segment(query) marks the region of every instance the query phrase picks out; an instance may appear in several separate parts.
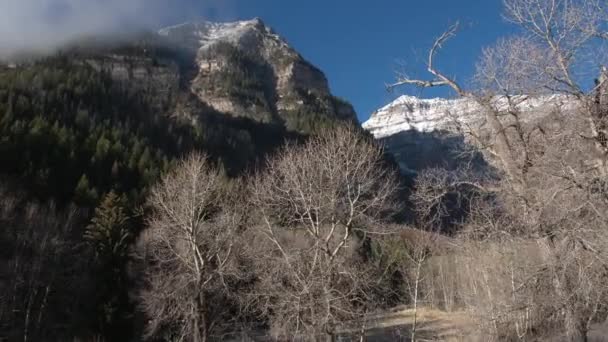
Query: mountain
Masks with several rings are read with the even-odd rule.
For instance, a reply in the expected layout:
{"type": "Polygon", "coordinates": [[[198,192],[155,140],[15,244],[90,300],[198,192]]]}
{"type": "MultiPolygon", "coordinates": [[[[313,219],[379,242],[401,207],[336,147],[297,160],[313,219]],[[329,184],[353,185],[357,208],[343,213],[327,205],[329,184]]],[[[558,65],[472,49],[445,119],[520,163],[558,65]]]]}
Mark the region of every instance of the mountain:
{"type": "MultiPolygon", "coordinates": [[[[483,132],[487,129],[482,110],[475,101],[465,98],[452,99],[440,98],[426,99],[404,95],[373,113],[369,119],[361,125],[376,138],[384,143],[389,153],[393,155],[403,172],[415,174],[419,170],[429,167],[441,166],[453,169],[464,162],[468,162],[470,157],[462,153],[470,150],[468,145],[476,143],[462,133],[459,127],[465,127],[477,132],[483,132]]],[[[523,113],[522,118],[529,123],[539,121],[551,114],[556,108],[565,109],[572,107],[572,102],[564,95],[548,95],[532,97],[516,96],[510,100],[519,105],[515,107],[523,113]]],[[[493,108],[507,108],[507,98],[498,96],[491,99],[493,108]]],[[[506,116],[503,120],[511,120],[506,116]]]]}
{"type": "Polygon", "coordinates": [[[8,62],[0,63],[0,226],[0,290],[10,294],[12,300],[0,306],[0,340],[17,340],[26,335],[31,340],[65,341],[75,336],[100,336],[113,341],[137,340],[132,334],[140,336],[140,324],[127,279],[127,252],[144,226],[145,202],[149,189],[182,157],[193,152],[203,152],[212,164],[222,171],[225,183],[261,167],[267,156],[288,141],[300,141],[316,131],[345,121],[357,122],[353,107],[332,95],[325,76],[258,19],[232,23],[188,23],[152,32],[144,32],[124,37],[92,36],[71,43],[55,53],[43,56],[22,53],[8,62]],[[98,235],[89,229],[100,216],[112,222],[101,223],[98,235]],[[26,319],[37,316],[36,328],[26,319]]]}
{"type": "Polygon", "coordinates": [[[159,31],[160,36],[195,54],[196,69],[190,87],[192,93],[216,110],[233,116],[250,118],[259,122],[272,123],[283,123],[290,130],[303,131],[312,130],[311,120],[325,120],[329,119],[356,120],[353,108],[345,102],[331,95],[326,77],[321,71],[308,62],[282,38],[257,18],[252,20],[229,23],[218,23],[204,22],[183,24],[166,28],[159,31]]]}
{"type": "Polygon", "coordinates": [[[178,158],[192,151],[204,151],[232,177],[253,167],[287,139],[300,139],[321,128],[345,121],[358,122],[352,106],[331,94],[325,75],[305,59],[282,38],[259,19],[228,23],[194,22],[123,37],[92,36],[71,43],[53,55],[22,58],[0,68],[0,176],[25,187],[27,191],[42,199],[53,198],[62,203],[73,201],[83,204],[94,204],[109,190],[127,194],[136,204],[148,186],[178,158]]]}
{"type": "Polygon", "coordinates": [[[105,61],[99,61],[99,54],[88,62],[98,69],[110,71],[114,79],[136,81],[143,79],[145,83],[155,85],[170,92],[181,81],[182,90],[219,112],[235,117],[249,118],[257,122],[284,125],[288,130],[309,133],[324,122],[335,119],[357,121],[353,106],[331,94],[326,77],[320,70],[307,61],[282,38],[257,18],[252,20],[226,23],[202,22],[191,22],[165,28],[141,40],[136,48],[104,55],[105,61]],[[181,74],[175,74],[175,61],[181,69],[181,74]],[[141,59],[134,59],[134,52],[141,59]]]}

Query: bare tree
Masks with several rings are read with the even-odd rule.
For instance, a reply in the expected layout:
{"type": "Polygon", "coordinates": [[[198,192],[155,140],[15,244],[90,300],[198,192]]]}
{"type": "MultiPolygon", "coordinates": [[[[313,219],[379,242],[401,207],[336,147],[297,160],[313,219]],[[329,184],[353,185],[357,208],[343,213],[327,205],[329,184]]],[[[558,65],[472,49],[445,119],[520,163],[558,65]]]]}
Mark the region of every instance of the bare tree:
{"type": "MultiPolygon", "coordinates": [[[[505,17],[523,30],[521,35],[499,41],[494,47],[486,48],[478,65],[476,79],[481,89],[466,88],[454,79],[447,76],[436,67],[435,59],[438,52],[448,40],[455,35],[459,27],[457,23],[444,32],[434,43],[428,54],[427,69],[433,77],[429,80],[413,79],[403,74],[389,88],[405,85],[413,85],[421,87],[431,87],[448,86],[459,96],[469,98],[479,105],[479,110],[484,118],[484,122],[491,130],[490,139],[476,142],[499,162],[514,186],[523,186],[531,160],[527,150],[529,135],[535,133],[524,129],[521,107],[528,98],[544,94],[563,94],[577,103],[579,113],[588,120],[590,127],[590,140],[595,141],[596,149],[601,156],[598,168],[604,168],[607,152],[605,144],[606,116],[598,106],[599,99],[592,95],[606,86],[603,68],[596,69],[605,63],[605,59],[597,60],[597,51],[604,43],[608,10],[604,2],[593,0],[505,0],[505,17]],[[590,92],[585,90],[585,84],[592,80],[585,71],[593,68],[600,75],[595,88],[590,92]]],[[[479,133],[462,124],[461,129],[479,141],[479,133]]]]}
{"type": "Polygon", "coordinates": [[[137,243],[137,255],[143,263],[143,277],[146,283],[139,297],[140,304],[148,319],[146,329],[149,336],[169,331],[175,339],[197,342],[206,341],[213,332],[220,328],[229,310],[230,282],[239,277],[238,267],[234,263],[238,242],[236,237],[242,218],[234,207],[230,197],[222,188],[222,175],[211,166],[205,156],[194,154],[183,161],[152,190],[147,202],[153,212],[147,219],[148,227],[137,243]]]}
{"type": "Polygon", "coordinates": [[[490,154],[498,160],[507,176],[511,181],[515,188],[519,190],[523,187],[524,180],[521,172],[522,168],[517,167],[523,163],[519,161],[518,154],[513,145],[513,139],[508,135],[507,128],[501,118],[501,113],[504,111],[493,96],[479,96],[471,90],[467,90],[455,80],[447,76],[438,69],[435,64],[435,59],[438,52],[448,40],[454,37],[459,27],[459,22],[448,28],[445,32],[436,39],[428,54],[427,70],[433,77],[429,80],[412,79],[406,75],[401,75],[396,83],[389,85],[389,89],[404,85],[412,85],[425,88],[436,87],[450,87],[458,96],[471,99],[479,106],[478,110],[484,118],[484,124],[488,126],[491,131],[491,139],[482,139],[478,131],[472,129],[466,124],[457,122],[459,130],[464,132],[477,140],[478,144],[484,147],[484,151],[490,154]]]}
{"type": "Polygon", "coordinates": [[[413,317],[412,324],[410,328],[410,341],[417,341],[418,337],[417,333],[418,325],[418,310],[426,298],[427,295],[425,285],[427,273],[426,271],[427,263],[431,258],[437,247],[437,243],[440,236],[432,232],[406,227],[400,227],[398,236],[389,236],[383,242],[383,246],[386,250],[388,261],[398,273],[402,282],[405,296],[404,301],[411,305],[413,312],[413,317]]]}
{"type": "Polygon", "coordinates": [[[350,126],[323,131],[300,146],[288,146],[269,162],[265,172],[252,182],[252,201],[257,212],[255,252],[260,280],[254,297],[263,314],[269,315],[275,336],[321,336],[332,340],[341,326],[346,327],[362,320],[367,312],[379,304],[373,301],[375,285],[381,283],[375,269],[365,261],[364,242],[376,234],[386,233],[388,229],[377,220],[381,217],[388,217],[394,211],[393,199],[397,186],[393,172],[384,166],[382,150],[350,126]]]}
{"type": "Polygon", "coordinates": [[[77,247],[71,238],[76,235],[77,229],[83,222],[82,213],[72,208],[58,210],[53,204],[27,203],[23,198],[8,191],[0,183],[0,244],[2,252],[0,259],[0,339],[15,341],[56,340],[68,340],[77,336],[82,337],[81,327],[92,322],[83,322],[88,313],[81,300],[91,298],[93,287],[86,269],[88,258],[86,251],[77,247]]]}
{"type": "MultiPolygon", "coordinates": [[[[505,174],[502,180],[484,179],[471,180],[461,174],[436,172],[427,173],[414,198],[427,213],[434,214],[429,208],[440,208],[448,193],[474,190],[481,201],[469,205],[469,217],[463,225],[463,251],[471,247],[475,256],[462,257],[463,264],[472,267],[482,259],[496,261],[485,270],[475,265],[480,272],[470,278],[476,283],[467,288],[479,298],[485,296],[486,300],[475,304],[478,308],[488,304],[485,316],[495,323],[507,313],[530,314],[536,325],[551,322],[563,328],[570,341],[584,341],[591,322],[602,316],[608,299],[602,285],[607,279],[605,249],[596,243],[606,240],[607,222],[604,213],[607,209],[605,179],[608,156],[606,146],[606,72],[602,61],[594,60],[589,52],[601,48],[605,40],[607,9],[605,2],[590,0],[505,0],[505,17],[521,29],[521,35],[499,41],[495,46],[485,49],[477,66],[476,82],[479,89],[467,89],[437,69],[434,61],[438,50],[457,31],[457,25],[451,27],[435,41],[429,53],[428,70],[433,77],[429,80],[418,80],[403,76],[392,86],[411,85],[426,87],[448,86],[459,96],[466,97],[476,104],[482,120],[480,125],[472,127],[465,122],[459,126],[505,174]],[[529,101],[539,101],[551,96],[552,106],[546,113],[534,113],[523,109],[529,101]],[[598,66],[600,73],[593,89],[588,90],[592,79],[587,74],[591,68],[596,75],[598,66]],[[531,256],[526,259],[517,258],[519,254],[531,256]]],[[[522,322],[516,320],[516,335],[523,339],[522,322]]]]}
{"type": "Polygon", "coordinates": [[[602,320],[606,316],[607,294],[603,285],[608,278],[605,242],[608,237],[607,222],[604,213],[607,208],[605,186],[582,163],[590,146],[581,142],[575,126],[565,134],[562,125],[557,125],[554,130],[546,130],[547,138],[540,141],[543,152],[542,157],[537,157],[525,193],[525,205],[522,205],[521,194],[513,191],[509,183],[503,180],[472,178],[468,172],[431,169],[422,173],[417,180],[413,198],[420,216],[427,218],[422,222],[438,228],[444,216],[454,218],[454,210],[467,210],[455,248],[444,252],[452,255],[458,276],[448,293],[457,293],[457,300],[494,335],[526,339],[533,333],[550,332],[563,327],[570,340],[584,340],[591,323],[602,320]],[[448,195],[462,198],[459,202],[452,201],[446,204],[448,195]]]}
{"type": "Polygon", "coordinates": [[[608,12],[605,2],[594,0],[505,0],[505,17],[523,29],[528,36],[543,52],[545,62],[533,64],[543,72],[547,79],[553,80],[553,86],[547,88],[555,92],[561,92],[572,96],[579,104],[579,113],[588,121],[590,134],[589,140],[593,142],[598,155],[596,167],[602,175],[606,175],[606,161],[608,157],[608,149],[606,145],[606,73],[605,66],[608,61],[600,50],[605,46],[608,12]],[[586,91],[585,82],[589,83],[590,79],[588,72],[590,68],[599,76],[596,80],[596,86],[590,91],[586,91]]]}

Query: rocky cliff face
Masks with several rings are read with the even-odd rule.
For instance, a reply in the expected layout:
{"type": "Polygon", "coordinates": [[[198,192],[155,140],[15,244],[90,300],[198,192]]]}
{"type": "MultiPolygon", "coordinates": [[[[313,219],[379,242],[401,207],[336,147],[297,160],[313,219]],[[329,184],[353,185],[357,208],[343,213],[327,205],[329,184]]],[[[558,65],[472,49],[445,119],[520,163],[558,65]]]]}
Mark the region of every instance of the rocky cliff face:
{"type": "Polygon", "coordinates": [[[307,130],[311,119],[316,115],[329,119],[349,120],[356,121],[356,116],[352,106],[332,96],[330,92],[327,80],[321,71],[308,62],[283,39],[259,19],[229,23],[214,23],[208,22],[188,23],[166,28],[159,31],[161,37],[178,47],[191,52],[194,56],[192,73],[189,88],[196,97],[216,110],[237,117],[244,117],[264,123],[281,123],[291,130],[307,130]]]}
{"type": "Polygon", "coordinates": [[[307,134],[334,121],[346,121],[357,122],[356,114],[350,104],[332,95],[324,73],[307,61],[281,37],[259,19],[226,23],[194,22],[177,25],[118,42],[107,43],[107,39],[91,42],[77,42],[67,50],[74,54],[78,64],[85,64],[112,77],[114,81],[133,91],[152,94],[155,99],[154,107],[167,112],[169,116],[181,117],[193,122],[199,120],[201,112],[212,110],[228,117],[284,127],[288,131],[307,134]]]}
{"type": "MultiPolygon", "coordinates": [[[[137,154],[142,144],[149,144],[160,151],[153,156],[165,160],[196,150],[205,151],[231,175],[236,175],[259,162],[287,140],[298,140],[315,131],[342,121],[357,122],[356,116],[351,105],[333,96],[323,73],[307,61],[259,19],[229,23],[189,23],[123,38],[118,41],[113,37],[95,37],[74,42],[58,53],[44,57],[34,56],[19,59],[16,66],[0,64],[8,89],[12,89],[15,81],[33,100],[51,95],[60,102],[53,110],[66,114],[57,119],[83,137],[89,136],[89,132],[79,134],[89,126],[74,123],[88,121],[95,122],[97,127],[110,128],[126,136],[137,135],[137,139],[130,139],[137,154]],[[76,104],[61,105],[68,100],[74,100],[76,104]],[[27,79],[20,83],[13,79],[27,79]]],[[[26,116],[31,110],[19,109],[19,115],[26,116]]]]}
{"type": "MultiPolygon", "coordinates": [[[[369,120],[363,123],[363,128],[371,133],[377,139],[382,141],[388,150],[395,158],[404,172],[413,173],[428,167],[438,167],[456,168],[460,163],[469,161],[470,156],[463,156],[462,152],[469,150],[469,145],[474,143],[468,135],[463,134],[459,127],[465,127],[478,133],[482,134],[488,130],[484,118],[483,111],[476,102],[466,99],[445,99],[441,98],[423,99],[411,96],[401,96],[393,102],[373,113],[369,120]]],[[[565,95],[550,95],[546,96],[514,99],[518,104],[518,109],[523,113],[522,117],[529,123],[542,120],[556,109],[572,109],[572,103],[565,95]]],[[[497,97],[492,99],[494,108],[507,108],[506,98],[497,97]]],[[[504,120],[511,120],[506,115],[504,120]]]]}
{"type": "Polygon", "coordinates": [[[171,102],[180,91],[180,82],[181,78],[179,68],[176,62],[167,61],[164,63],[159,63],[149,56],[131,56],[127,54],[108,54],[104,55],[91,56],[83,60],[85,64],[100,72],[108,74],[117,84],[132,93],[149,94],[153,94],[154,102],[149,104],[154,109],[160,111],[165,111],[171,106],[171,102]]]}

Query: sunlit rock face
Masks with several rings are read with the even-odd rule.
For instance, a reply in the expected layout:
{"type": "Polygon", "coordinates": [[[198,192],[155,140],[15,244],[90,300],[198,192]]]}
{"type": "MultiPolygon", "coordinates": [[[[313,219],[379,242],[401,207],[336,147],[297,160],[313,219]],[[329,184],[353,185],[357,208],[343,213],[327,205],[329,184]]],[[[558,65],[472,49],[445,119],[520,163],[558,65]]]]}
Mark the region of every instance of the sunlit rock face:
{"type": "MultiPolygon", "coordinates": [[[[473,143],[469,136],[462,133],[462,128],[483,134],[488,131],[483,110],[475,101],[466,98],[450,99],[439,98],[425,99],[410,96],[401,96],[391,103],[373,113],[368,121],[363,124],[363,128],[368,131],[377,139],[383,142],[405,173],[414,173],[427,167],[442,167],[453,168],[470,161],[471,155],[467,153],[473,143]]],[[[547,96],[511,98],[512,103],[518,103],[515,107],[521,113],[520,117],[528,123],[537,121],[558,110],[572,110],[573,102],[565,95],[547,95],[547,96]]],[[[500,110],[508,109],[508,100],[503,97],[494,97],[491,106],[500,110]]],[[[513,119],[506,115],[503,119],[507,122],[513,119]]],[[[474,158],[480,158],[473,154],[474,158]]]]}
{"type": "Polygon", "coordinates": [[[195,57],[195,67],[190,86],[192,92],[202,101],[219,111],[238,117],[245,117],[262,122],[282,122],[289,128],[298,129],[298,125],[309,119],[303,116],[314,114],[334,118],[356,121],[356,116],[352,106],[332,96],[325,75],[318,69],[308,62],[281,37],[257,18],[252,20],[226,23],[201,22],[187,23],[159,30],[159,35],[168,41],[192,52],[195,57]]]}

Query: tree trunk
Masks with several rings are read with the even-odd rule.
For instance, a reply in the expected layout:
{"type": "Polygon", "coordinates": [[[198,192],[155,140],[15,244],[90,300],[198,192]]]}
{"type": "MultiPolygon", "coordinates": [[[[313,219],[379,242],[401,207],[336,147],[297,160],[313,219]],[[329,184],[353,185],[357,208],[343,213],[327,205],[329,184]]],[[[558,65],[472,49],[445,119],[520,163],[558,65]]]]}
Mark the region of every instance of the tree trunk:
{"type": "Polygon", "coordinates": [[[567,307],[565,315],[565,325],[567,340],[570,342],[587,342],[587,331],[586,324],[579,319],[578,315],[574,311],[567,307]]]}
{"type": "Polygon", "coordinates": [[[208,325],[206,311],[206,305],[204,295],[204,293],[200,293],[197,299],[197,303],[196,307],[197,311],[195,314],[196,326],[194,327],[195,333],[195,342],[206,342],[208,338],[208,325]]]}
{"type": "MultiPolygon", "coordinates": [[[[565,309],[564,325],[567,341],[572,342],[587,342],[587,329],[586,325],[571,303],[566,303],[565,309]]],[[[550,266],[554,263],[556,258],[554,254],[555,246],[548,236],[537,241],[540,248],[541,254],[546,264],[550,266]]],[[[565,282],[561,279],[558,274],[551,274],[556,297],[565,299],[570,297],[569,293],[571,289],[566,288],[565,282]]]]}
{"type": "Polygon", "coordinates": [[[199,321],[196,312],[192,321],[193,328],[192,326],[192,342],[201,342],[201,338],[199,328],[199,321]]]}
{"type": "Polygon", "coordinates": [[[595,147],[599,155],[595,162],[596,166],[600,172],[601,176],[605,177],[608,173],[608,167],[607,163],[608,159],[608,71],[605,67],[601,67],[600,75],[597,81],[597,87],[594,98],[592,99],[593,103],[589,107],[590,111],[588,120],[589,120],[592,136],[595,142],[595,147]]]}
{"type": "Polygon", "coordinates": [[[495,142],[495,150],[508,177],[516,188],[515,190],[519,192],[522,190],[523,182],[520,172],[520,168],[515,157],[516,154],[512,146],[505,130],[504,126],[498,117],[495,109],[490,105],[487,104],[482,106],[486,113],[485,117],[493,132],[495,142]]]}
{"type": "Polygon", "coordinates": [[[208,338],[209,333],[208,330],[208,325],[206,311],[204,307],[205,306],[201,307],[201,323],[200,321],[201,327],[200,326],[201,334],[201,342],[206,342],[208,338]]]}
{"type": "Polygon", "coordinates": [[[420,276],[422,263],[421,259],[417,260],[415,279],[415,283],[413,303],[413,320],[411,332],[411,341],[414,342],[416,341],[417,317],[418,301],[418,295],[420,276]]]}
{"type": "Polygon", "coordinates": [[[336,337],[334,333],[331,333],[329,332],[325,334],[325,342],[332,342],[336,341],[336,337]]]}

